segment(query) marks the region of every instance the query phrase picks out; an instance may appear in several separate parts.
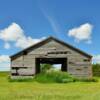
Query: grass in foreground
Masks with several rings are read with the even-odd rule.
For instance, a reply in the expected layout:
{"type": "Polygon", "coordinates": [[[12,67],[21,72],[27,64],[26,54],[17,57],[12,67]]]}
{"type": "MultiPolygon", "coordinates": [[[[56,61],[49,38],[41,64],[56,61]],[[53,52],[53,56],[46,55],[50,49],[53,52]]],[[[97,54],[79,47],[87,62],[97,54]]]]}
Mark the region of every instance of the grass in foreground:
{"type": "Polygon", "coordinates": [[[99,100],[100,98],[100,81],[98,82],[79,82],[63,84],[55,83],[39,83],[32,81],[34,82],[9,82],[8,79],[8,73],[1,73],[0,71],[0,100],[99,100]]]}

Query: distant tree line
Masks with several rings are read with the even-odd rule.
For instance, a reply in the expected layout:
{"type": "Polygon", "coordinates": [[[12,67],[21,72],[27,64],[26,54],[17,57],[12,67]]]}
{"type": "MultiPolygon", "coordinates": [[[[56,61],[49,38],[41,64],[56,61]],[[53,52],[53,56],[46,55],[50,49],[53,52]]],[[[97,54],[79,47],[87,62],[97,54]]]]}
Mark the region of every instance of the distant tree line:
{"type": "Polygon", "coordinates": [[[100,64],[92,64],[93,76],[99,76],[100,78],[100,64]]]}

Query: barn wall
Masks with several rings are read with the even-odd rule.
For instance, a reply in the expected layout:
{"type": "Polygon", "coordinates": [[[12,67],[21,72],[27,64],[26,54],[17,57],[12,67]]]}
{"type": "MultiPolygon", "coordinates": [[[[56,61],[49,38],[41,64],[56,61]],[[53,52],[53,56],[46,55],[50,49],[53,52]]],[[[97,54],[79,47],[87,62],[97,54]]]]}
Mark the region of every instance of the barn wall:
{"type": "Polygon", "coordinates": [[[29,75],[34,75],[35,73],[35,67],[34,69],[35,65],[35,58],[32,57],[28,55],[20,55],[20,56],[13,60],[12,59],[11,66],[11,73],[16,73],[16,68],[15,70],[16,67],[20,69],[18,69],[18,74],[20,75],[31,76],[29,75]]]}
{"type": "Polygon", "coordinates": [[[12,67],[28,67],[25,69],[20,69],[19,71],[20,75],[23,74],[28,75],[35,74],[35,58],[44,58],[42,57],[47,58],[66,58],[68,59],[67,63],[68,63],[67,67],[68,65],[68,72],[73,75],[79,77],[92,77],[91,61],[83,61],[86,60],[90,59],[85,56],[71,49],[70,48],[58,43],[59,42],[56,42],[53,40],[43,45],[38,48],[34,49],[33,47],[33,49],[26,51],[28,52],[27,55],[22,55],[19,57],[13,60],[12,61],[12,67]],[[68,51],[68,53],[66,54],[50,54],[50,52],[59,52],[62,51],[68,51]]]}

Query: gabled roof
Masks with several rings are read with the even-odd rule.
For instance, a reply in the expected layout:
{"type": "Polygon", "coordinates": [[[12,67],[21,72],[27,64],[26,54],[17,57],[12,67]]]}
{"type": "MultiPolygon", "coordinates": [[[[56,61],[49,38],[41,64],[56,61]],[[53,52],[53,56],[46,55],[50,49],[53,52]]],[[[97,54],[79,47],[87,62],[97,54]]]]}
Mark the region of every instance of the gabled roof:
{"type": "Polygon", "coordinates": [[[21,54],[23,54],[23,52],[31,49],[31,48],[35,48],[34,49],[52,40],[56,41],[57,42],[70,48],[82,54],[87,57],[91,58],[93,57],[89,54],[71,45],[60,40],[54,37],[51,36],[47,38],[29,47],[24,49],[21,51],[15,54],[10,56],[10,58],[12,58],[21,54]]]}

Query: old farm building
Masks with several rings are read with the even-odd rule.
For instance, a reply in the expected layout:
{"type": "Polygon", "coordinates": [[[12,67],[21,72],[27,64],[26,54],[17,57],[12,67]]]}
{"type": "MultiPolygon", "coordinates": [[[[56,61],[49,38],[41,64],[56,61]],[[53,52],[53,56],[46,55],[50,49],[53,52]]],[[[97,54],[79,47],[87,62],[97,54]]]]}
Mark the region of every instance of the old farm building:
{"type": "Polygon", "coordinates": [[[53,37],[50,37],[40,42],[25,49],[19,52],[18,53],[11,56],[11,76],[14,77],[21,76],[25,77],[28,76],[32,76],[36,74],[41,72],[40,64],[44,64],[42,63],[49,64],[61,64],[61,70],[64,71],[68,72],[73,75],[77,77],[84,77],[88,78],[92,77],[92,69],[91,62],[92,56],[72,46],[71,45],[57,39],[53,37]]]}

